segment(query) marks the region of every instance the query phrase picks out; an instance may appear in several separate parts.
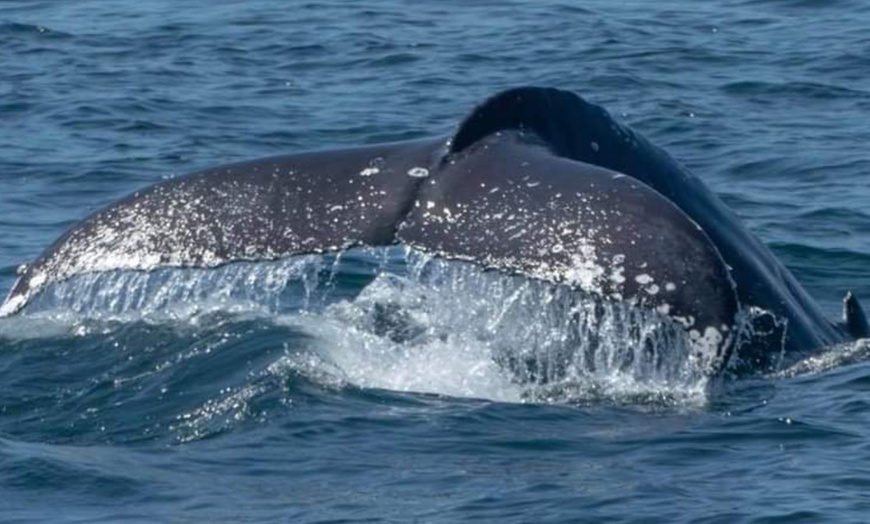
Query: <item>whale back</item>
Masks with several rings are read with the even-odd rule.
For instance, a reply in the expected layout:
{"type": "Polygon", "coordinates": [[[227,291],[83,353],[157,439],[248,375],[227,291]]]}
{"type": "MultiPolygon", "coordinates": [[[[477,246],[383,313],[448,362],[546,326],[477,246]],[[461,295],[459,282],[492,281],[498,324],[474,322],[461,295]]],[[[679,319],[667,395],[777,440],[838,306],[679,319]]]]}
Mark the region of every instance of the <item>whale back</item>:
{"type": "Polygon", "coordinates": [[[598,166],[627,175],[645,184],[670,201],[701,227],[716,247],[730,269],[741,305],[745,308],[755,308],[773,315],[778,323],[789,322],[784,335],[784,349],[796,355],[843,341],[850,333],[827,319],[819,307],[790,272],[761,241],[747,230],[740,220],[702,181],[664,151],[633,130],[613,119],[606,110],[570,92],[552,88],[521,87],[501,92],[483,103],[464,120],[451,142],[451,153],[461,153],[478,141],[494,133],[515,130],[536,136],[544,147],[557,156],[598,166]]]}

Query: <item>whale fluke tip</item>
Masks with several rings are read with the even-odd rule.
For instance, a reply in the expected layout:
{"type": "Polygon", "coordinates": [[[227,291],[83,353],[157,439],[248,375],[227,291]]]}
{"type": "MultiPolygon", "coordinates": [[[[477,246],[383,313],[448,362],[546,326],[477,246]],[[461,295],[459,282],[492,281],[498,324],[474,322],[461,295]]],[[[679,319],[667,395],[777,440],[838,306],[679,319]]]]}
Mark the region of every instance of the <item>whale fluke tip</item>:
{"type": "Polygon", "coordinates": [[[870,325],[864,312],[862,307],[853,293],[849,290],[844,299],[843,318],[849,334],[856,338],[865,338],[870,337],[870,325]]]}

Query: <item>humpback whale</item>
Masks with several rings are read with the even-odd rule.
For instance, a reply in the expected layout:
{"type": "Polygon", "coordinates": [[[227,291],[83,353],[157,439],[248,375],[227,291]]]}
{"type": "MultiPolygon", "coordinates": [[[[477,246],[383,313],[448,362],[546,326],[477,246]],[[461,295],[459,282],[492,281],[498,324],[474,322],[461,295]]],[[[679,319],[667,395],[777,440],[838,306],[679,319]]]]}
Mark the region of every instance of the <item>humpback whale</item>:
{"type": "Polygon", "coordinates": [[[712,373],[722,370],[740,339],[738,326],[748,311],[771,325],[749,330],[753,356],[760,366],[771,366],[770,354],[801,355],[851,338],[867,336],[869,329],[861,307],[850,293],[845,300],[844,323],[830,322],[795,278],[700,179],[638,133],[612,118],[606,110],[572,93],[552,88],[522,87],[500,92],[474,109],[452,135],[414,141],[273,157],[221,166],[165,181],[138,191],[89,216],[66,232],[21,272],[0,310],[0,315],[16,314],[45,286],[84,273],[115,270],[146,270],[162,267],[212,267],[237,261],[275,259],[292,255],[338,251],[354,246],[407,245],[445,258],[465,260],[492,269],[573,287],[603,300],[624,302],[656,313],[681,326],[698,350],[716,355],[712,373]]]}

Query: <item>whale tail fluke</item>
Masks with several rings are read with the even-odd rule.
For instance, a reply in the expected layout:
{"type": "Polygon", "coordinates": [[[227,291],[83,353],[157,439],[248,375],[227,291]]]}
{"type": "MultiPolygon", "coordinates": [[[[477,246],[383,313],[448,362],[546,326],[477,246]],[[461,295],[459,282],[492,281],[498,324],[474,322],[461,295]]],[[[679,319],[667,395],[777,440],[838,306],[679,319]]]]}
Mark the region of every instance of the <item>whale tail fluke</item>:
{"type": "Polygon", "coordinates": [[[857,299],[851,292],[848,291],[843,301],[844,305],[843,310],[843,317],[846,329],[850,335],[856,338],[866,338],[870,337],[870,324],[868,324],[867,318],[860,304],[857,299]]]}

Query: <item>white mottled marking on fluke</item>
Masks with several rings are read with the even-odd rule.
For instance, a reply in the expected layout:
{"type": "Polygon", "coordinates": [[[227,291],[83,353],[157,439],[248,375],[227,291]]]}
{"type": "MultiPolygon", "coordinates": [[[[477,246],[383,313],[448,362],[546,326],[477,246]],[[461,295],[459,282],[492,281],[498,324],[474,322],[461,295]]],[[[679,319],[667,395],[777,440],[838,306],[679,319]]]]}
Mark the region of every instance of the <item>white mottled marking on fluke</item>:
{"type": "Polygon", "coordinates": [[[652,283],[655,280],[650,275],[646,274],[640,274],[635,277],[635,280],[638,284],[645,285],[652,283]]]}

